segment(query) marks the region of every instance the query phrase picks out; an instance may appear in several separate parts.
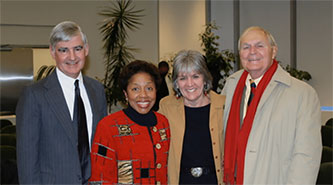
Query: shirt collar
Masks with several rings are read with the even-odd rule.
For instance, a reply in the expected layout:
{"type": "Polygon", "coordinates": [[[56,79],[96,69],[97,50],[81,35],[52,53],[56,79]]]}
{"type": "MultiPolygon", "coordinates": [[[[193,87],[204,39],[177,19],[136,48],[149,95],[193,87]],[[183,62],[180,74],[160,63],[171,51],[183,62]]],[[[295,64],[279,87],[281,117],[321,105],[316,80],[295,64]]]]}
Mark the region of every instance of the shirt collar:
{"type": "MultiPolygon", "coordinates": [[[[250,85],[250,81],[251,77],[249,73],[247,76],[246,82],[245,82],[247,87],[251,86],[250,85]]],[[[259,78],[253,80],[255,83],[257,87],[259,83],[263,76],[262,74],[259,78]]]]}
{"type": "Polygon", "coordinates": [[[83,80],[82,73],[80,72],[78,77],[74,79],[75,78],[70,77],[65,74],[57,67],[56,68],[56,72],[60,82],[66,86],[69,87],[67,86],[71,87],[73,86],[76,79],[78,79],[80,84],[84,83],[83,82],[83,80]]]}

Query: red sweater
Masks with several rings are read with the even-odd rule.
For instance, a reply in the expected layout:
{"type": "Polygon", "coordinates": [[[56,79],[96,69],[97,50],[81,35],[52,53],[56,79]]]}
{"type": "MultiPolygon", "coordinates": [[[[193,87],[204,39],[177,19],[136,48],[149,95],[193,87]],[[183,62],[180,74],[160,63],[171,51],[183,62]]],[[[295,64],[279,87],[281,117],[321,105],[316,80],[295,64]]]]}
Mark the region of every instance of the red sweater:
{"type": "Polygon", "coordinates": [[[99,122],[92,146],[91,157],[92,171],[92,175],[90,179],[90,183],[113,184],[119,183],[126,184],[167,184],[167,162],[170,139],[170,133],[168,120],[162,115],[155,112],[157,120],[156,126],[151,127],[141,126],[130,119],[122,110],[106,117],[99,122]]]}

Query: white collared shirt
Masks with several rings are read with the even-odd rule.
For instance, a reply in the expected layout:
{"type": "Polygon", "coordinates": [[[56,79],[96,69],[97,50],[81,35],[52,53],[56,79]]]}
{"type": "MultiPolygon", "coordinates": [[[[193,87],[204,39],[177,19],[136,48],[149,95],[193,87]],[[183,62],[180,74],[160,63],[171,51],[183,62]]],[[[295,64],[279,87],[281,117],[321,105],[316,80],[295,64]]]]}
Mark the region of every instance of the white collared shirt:
{"type": "MultiPolygon", "coordinates": [[[[248,102],[251,90],[251,86],[250,81],[251,77],[250,74],[248,74],[245,82],[246,88],[244,101],[243,106],[243,120],[245,117],[248,106],[247,102],[248,102]]],[[[263,76],[263,75],[258,78],[253,80],[256,85],[257,86],[262,78],[263,76]]]]}
{"type": "Polygon", "coordinates": [[[79,81],[80,94],[84,104],[87,122],[87,127],[89,139],[89,145],[91,146],[92,125],[92,112],[90,103],[85,86],[84,87],[83,79],[81,71],[79,75],[76,79],[74,79],[66,75],[61,71],[57,68],[56,67],[56,71],[58,78],[60,84],[67,104],[68,109],[72,119],[73,120],[74,105],[75,93],[75,86],[74,84],[77,78],[79,81]]]}

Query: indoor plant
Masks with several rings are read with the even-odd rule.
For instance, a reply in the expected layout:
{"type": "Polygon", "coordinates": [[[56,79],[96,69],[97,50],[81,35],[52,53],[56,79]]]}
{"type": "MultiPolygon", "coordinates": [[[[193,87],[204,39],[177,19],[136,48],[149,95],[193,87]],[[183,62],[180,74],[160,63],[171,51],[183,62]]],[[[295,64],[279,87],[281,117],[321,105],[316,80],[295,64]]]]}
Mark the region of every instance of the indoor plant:
{"type": "Polygon", "coordinates": [[[134,58],[131,52],[136,50],[134,48],[130,48],[126,46],[126,40],[128,36],[127,31],[130,30],[136,30],[140,24],[140,19],[143,15],[139,14],[144,10],[135,10],[131,0],[116,0],[116,2],[112,2],[112,6],[107,8],[103,10],[100,14],[106,17],[103,21],[103,23],[100,30],[103,35],[105,62],[105,76],[103,82],[105,89],[108,106],[110,111],[112,105],[117,105],[118,102],[125,102],[124,96],[119,86],[118,79],[120,73],[122,68],[134,58]]]}
{"type": "Polygon", "coordinates": [[[205,53],[206,60],[207,64],[207,66],[213,78],[213,86],[212,90],[219,92],[221,91],[224,85],[226,79],[233,71],[233,64],[235,61],[235,54],[230,50],[225,50],[219,51],[219,47],[218,49],[219,43],[216,41],[220,38],[219,36],[214,34],[213,30],[217,30],[218,28],[214,22],[213,23],[209,23],[205,25],[205,30],[203,33],[199,34],[200,38],[201,42],[202,40],[201,46],[203,46],[203,50],[205,53]]]}

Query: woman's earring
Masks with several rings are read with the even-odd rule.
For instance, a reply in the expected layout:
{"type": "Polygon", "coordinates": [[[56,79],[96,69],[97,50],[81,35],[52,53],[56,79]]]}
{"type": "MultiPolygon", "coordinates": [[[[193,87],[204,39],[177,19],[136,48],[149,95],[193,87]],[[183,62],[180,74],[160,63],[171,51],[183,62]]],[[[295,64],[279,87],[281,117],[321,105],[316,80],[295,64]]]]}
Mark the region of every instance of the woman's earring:
{"type": "Polygon", "coordinates": [[[204,90],[204,95],[207,96],[207,91],[208,93],[207,89],[208,91],[208,86],[206,82],[204,85],[203,92],[204,90]]]}
{"type": "Polygon", "coordinates": [[[176,90],[176,98],[179,99],[182,95],[178,87],[176,90]]]}

